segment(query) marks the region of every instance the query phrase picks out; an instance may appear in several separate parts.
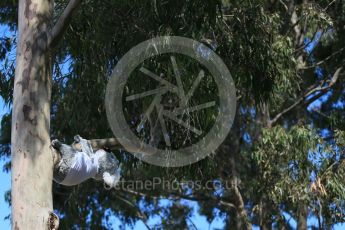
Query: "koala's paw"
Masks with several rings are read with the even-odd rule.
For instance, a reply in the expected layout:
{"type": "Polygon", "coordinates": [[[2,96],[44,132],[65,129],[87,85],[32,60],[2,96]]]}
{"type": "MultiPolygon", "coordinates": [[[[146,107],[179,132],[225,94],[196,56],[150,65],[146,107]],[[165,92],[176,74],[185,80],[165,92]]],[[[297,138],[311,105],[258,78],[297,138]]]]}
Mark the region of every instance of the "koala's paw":
{"type": "Polygon", "coordinates": [[[52,140],[51,144],[53,148],[57,149],[58,151],[62,145],[62,144],[59,140],[55,139],[53,140],[52,140]]]}
{"type": "Polygon", "coordinates": [[[103,177],[103,179],[107,189],[110,189],[116,186],[116,185],[119,181],[120,180],[120,176],[119,174],[111,175],[110,173],[106,172],[104,172],[103,177]]]}

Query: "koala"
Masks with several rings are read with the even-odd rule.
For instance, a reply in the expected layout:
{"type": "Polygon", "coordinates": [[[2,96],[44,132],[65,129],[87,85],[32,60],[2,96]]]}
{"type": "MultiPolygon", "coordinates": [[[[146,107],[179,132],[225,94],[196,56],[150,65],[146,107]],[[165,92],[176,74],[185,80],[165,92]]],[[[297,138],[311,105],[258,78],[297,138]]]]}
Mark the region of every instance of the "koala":
{"type": "Polygon", "coordinates": [[[52,140],[52,146],[61,154],[61,158],[54,170],[53,178],[55,182],[63,185],[70,186],[77,185],[90,178],[100,181],[104,181],[106,188],[114,188],[120,179],[120,168],[117,159],[113,154],[102,149],[93,152],[92,148],[88,140],[84,139],[78,135],[74,137],[74,143],[71,145],[64,144],[57,140],[52,140]]]}

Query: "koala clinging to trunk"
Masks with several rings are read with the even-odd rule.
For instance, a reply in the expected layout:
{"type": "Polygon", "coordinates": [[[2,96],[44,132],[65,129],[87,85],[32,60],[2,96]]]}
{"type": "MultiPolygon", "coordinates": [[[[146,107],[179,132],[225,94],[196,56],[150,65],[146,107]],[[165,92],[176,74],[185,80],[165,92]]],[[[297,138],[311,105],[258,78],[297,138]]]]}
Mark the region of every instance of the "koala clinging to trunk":
{"type": "Polygon", "coordinates": [[[90,178],[97,180],[103,180],[107,188],[115,187],[120,178],[120,168],[117,160],[113,154],[102,149],[93,152],[92,148],[88,140],[84,139],[78,135],[74,137],[74,143],[71,145],[64,144],[57,140],[52,140],[52,146],[61,154],[61,158],[54,170],[54,181],[62,185],[71,186],[79,184],[90,178]]]}

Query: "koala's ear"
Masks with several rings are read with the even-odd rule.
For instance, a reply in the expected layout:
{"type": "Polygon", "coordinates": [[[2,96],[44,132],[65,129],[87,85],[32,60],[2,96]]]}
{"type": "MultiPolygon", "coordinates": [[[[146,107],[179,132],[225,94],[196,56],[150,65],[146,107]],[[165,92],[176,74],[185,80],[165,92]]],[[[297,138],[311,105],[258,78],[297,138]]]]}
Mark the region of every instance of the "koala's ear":
{"type": "Polygon", "coordinates": [[[81,140],[81,136],[80,135],[76,135],[75,137],[74,135],[74,139],[75,143],[79,143],[81,140]]]}

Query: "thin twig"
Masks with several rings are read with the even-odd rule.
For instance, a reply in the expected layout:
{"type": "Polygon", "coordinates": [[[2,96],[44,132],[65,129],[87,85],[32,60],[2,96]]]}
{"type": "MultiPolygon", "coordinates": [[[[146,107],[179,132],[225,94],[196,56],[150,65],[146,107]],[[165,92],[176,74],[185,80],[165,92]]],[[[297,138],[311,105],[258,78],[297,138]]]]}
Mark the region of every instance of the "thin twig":
{"type": "MultiPolygon", "coordinates": [[[[344,67],[339,67],[335,72],[331,80],[330,80],[328,85],[323,87],[321,86],[316,87],[308,91],[298,98],[295,103],[294,103],[284,110],[276,115],[274,118],[269,121],[270,126],[271,126],[275,123],[284,115],[289,112],[304,101],[307,97],[317,92],[325,92],[333,86],[336,82],[337,81],[340,74],[340,72],[343,68],[344,67]]],[[[305,103],[311,103],[311,100],[309,100],[305,103]]],[[[320,95],[315,95],[318,96],[320,95]]],[[[312,99],[315,100],[317,99],[312,99]]]]}
{"type": "Polygon", "coordinates": [[[334,0],[328,4],[323,10],[325,13],[328,9],[328,8],[337,0],[334,0]]]}
{"type": "Polygon", "coordinates": [[[335,52],[330,55],[324,59],[311,66],[301,67],[300,69],[304,70],[307,69],[311,69],[316,67],[319,66],[327,61],[337,54],[341,52],[345,49],[345,47],[342,47],[342,48],[335,52]]]}
{"type": "Polygon", "coordinates": [[[278,1],[282,4],[286,11],[288,11],[288,6],[281,0],[278,1]]]}

